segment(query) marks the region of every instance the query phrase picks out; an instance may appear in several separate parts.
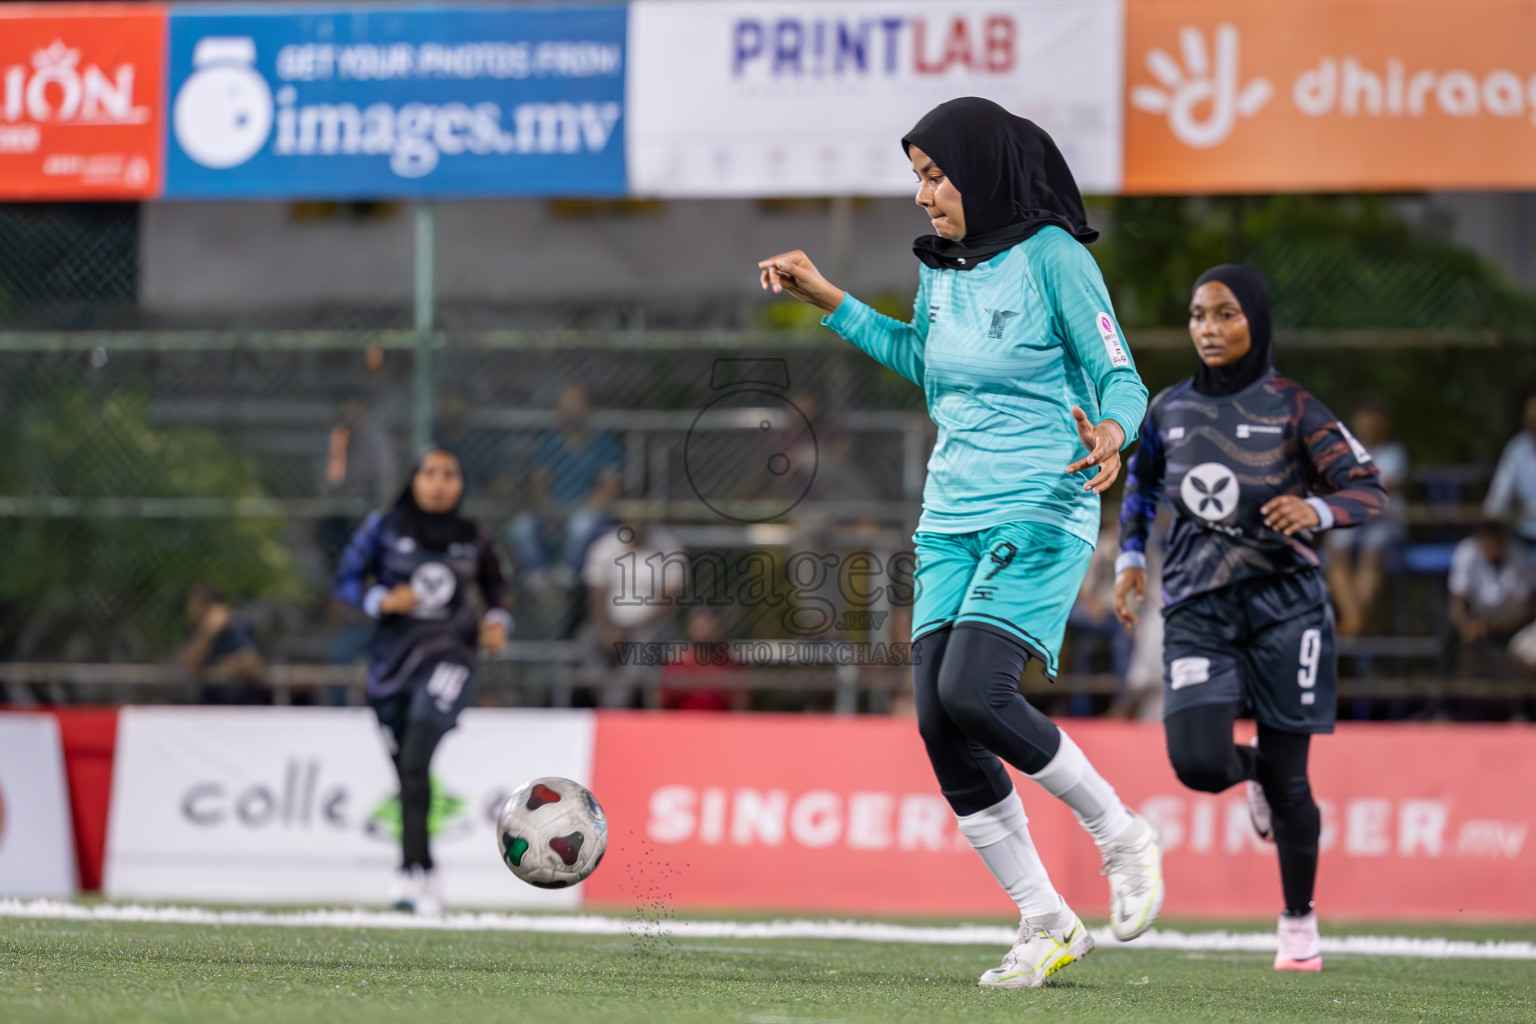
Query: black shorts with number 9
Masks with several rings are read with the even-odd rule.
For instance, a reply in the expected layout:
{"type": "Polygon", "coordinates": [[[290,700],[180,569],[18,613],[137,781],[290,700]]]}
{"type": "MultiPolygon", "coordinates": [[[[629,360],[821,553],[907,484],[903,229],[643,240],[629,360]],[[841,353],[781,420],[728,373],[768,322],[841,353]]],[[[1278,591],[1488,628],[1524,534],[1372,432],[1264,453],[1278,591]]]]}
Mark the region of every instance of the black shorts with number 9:
{"type": "Polygon", "coordinates": [[[1181,710],[1202,705],[1239,702],[1260,722],[1277,730],[1301,733],[1332,733],[1336,719],[1336,663],[1332,608],[1323,579],[1315,570],[1291,574],[1251,578],[1186,600],[1165,611],[1164,661],[1165,717],[1181,710]]]}
{"type": "Polygon", "coordinates": [[[416,722],[428,723],[442,731],[453,729],[461,710],[473,702],[475,689],[474,657],[456,650],[423,658],[410,671],[407,683],[388,696],[370,697],[369,702],[397,750],[405,730],[416,722]]]}

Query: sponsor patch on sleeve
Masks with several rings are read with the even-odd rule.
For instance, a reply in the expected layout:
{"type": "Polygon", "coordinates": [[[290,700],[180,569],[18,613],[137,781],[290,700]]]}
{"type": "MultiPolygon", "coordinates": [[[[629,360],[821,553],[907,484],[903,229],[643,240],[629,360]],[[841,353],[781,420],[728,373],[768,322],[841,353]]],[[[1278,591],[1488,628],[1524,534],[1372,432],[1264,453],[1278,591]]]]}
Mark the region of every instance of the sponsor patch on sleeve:
{"type": "Polygon", "coordinates": [[[1130,360],[1120,340],[1112,317],[1106,312],[1099,312],[1096,316],[1096,325],[1103,341],[1113,367],[1122,368],[1130,365],[1130,360]]]}
{"type": "Polygon", "coordinates": [[[1372,457],[1368,450],[1364,447],[1343,423],[1339,422],[1338,427],[1351,449],[1359,464],[1365,464],[1372,461],[1372,457]]]}

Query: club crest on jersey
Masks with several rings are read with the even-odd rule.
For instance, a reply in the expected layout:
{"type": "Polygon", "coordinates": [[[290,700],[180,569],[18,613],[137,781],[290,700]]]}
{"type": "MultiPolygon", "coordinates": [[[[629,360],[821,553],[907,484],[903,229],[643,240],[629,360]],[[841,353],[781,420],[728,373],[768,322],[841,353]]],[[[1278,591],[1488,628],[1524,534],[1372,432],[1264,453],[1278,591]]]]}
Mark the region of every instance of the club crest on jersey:
{"type": "Polygon", "coordinates": [[[1189,512],[1207,522],[1218,523],[1229,519],[1236,513],[1239,501],[1240,487],[1233,471],[1221,463],[1209,462],[1194,467],[1186,473],[1180,485],[1180,498],[1189,512]]]}
{"type": "Polygon", "coordinates": [[[986,309],[985,312],[991,316],[991,322],[987,337],[991,339],[1002,339],[1008,320],[1019,315],[1017,311],[998,309],[986,309]]]}
{"type": "Polygon", "coordinates": [[[447,606],[455,594],[457,582],[455,574],[450,567],[440,562],[426,562],[417,567],[412,573],[410,585],[417,599],[417,614],[436,612],[447,606]]]}

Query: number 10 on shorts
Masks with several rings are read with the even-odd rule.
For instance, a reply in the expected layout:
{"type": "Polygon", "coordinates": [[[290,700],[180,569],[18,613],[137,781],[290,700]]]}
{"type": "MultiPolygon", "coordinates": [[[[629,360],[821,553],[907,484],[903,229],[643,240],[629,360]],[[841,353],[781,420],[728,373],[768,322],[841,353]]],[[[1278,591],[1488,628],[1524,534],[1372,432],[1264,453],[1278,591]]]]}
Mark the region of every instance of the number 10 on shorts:
{"type": "Polygon", "coordinates": [[[1300,668],[1297,674],[1298,685],[1302,690],[1300,701],[1302,705],[1310,705],[1315,702],[1316,694],[1312,691],[1316,684],[1319,664],[1322,649],[1320,629],[1310,627],[1301,634],[1299,661],[1300,668]]]}

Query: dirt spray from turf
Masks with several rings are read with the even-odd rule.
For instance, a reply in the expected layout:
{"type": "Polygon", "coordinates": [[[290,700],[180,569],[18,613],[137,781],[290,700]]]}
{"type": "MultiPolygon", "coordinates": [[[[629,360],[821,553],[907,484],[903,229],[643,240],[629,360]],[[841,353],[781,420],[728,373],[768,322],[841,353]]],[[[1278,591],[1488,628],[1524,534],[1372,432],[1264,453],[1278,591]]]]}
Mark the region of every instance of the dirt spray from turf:
{"type": "Polygon", "coordinates": [[[631,832],[632,847],[638,855],[630,859],[621,892],[633,900],[630,956],[637,970],[653,970],[670,958],[676,950],[672,926],[675,920],[673,879],[679,878],[688,865],[678,865],[659,855],[655,847],[647,840],[638,838],[631,832]]]}

